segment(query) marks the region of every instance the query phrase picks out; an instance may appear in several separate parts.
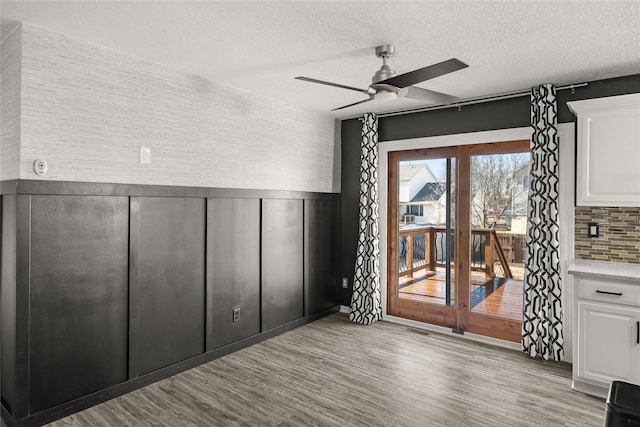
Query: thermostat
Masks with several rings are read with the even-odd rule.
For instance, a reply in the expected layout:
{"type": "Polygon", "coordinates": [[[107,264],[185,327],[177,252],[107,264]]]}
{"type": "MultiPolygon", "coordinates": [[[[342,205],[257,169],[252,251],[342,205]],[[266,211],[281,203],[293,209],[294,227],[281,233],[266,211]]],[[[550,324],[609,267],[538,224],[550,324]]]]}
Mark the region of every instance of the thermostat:
{"type": "Polygon", "coordinates": [[[39,160],[35,160],[34,165],[33,164],[34,171],[37,175],[41,176],[46,174],[48,170],[48,166],[46,161],[42,159],[37,159],[39,160]]]}

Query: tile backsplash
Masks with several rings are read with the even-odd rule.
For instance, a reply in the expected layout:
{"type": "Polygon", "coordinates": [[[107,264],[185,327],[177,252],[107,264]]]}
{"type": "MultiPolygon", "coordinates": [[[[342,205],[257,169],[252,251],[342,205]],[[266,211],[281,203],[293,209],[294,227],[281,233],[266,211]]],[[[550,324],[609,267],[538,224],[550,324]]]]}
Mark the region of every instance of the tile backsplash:
{"type": "Polygon", "coordinates": [[[589,207],[577,206],[575,210],[575,257],[579,259],[602,260],[606,261],[630,263],[640,263],[640,207],[589,207]],[[599,238],[587,238],[588,223],[599,223],[599,238]]]}

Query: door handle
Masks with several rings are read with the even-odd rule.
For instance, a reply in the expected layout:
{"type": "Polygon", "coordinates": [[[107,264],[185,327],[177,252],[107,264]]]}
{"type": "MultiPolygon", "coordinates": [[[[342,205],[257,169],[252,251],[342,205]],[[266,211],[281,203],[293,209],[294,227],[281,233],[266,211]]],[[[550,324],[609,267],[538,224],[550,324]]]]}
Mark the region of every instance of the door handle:
{"type": "Polygon", "coordinates": [[[613,295],[617,296],[621,296],[624,294],[621,292],[612,292],[606,291],[596,290],[596,293],[600,294],[613,295]]]}

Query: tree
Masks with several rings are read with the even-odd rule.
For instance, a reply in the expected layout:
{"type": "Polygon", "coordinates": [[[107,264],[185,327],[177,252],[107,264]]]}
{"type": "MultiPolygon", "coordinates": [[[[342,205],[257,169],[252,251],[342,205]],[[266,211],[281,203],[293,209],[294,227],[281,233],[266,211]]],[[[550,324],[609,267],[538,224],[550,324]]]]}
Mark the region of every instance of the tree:
{"type": "Polygon", "coordinates": [[[526,204],[528,188],[528,177],[530,157],[529,153],[517,153],[513,154],[506,154],[475,156],[471,158],[472,204],[472,225],[487,228],[495,228],[497,223],[508,215],[526,214],[526,204]]]}

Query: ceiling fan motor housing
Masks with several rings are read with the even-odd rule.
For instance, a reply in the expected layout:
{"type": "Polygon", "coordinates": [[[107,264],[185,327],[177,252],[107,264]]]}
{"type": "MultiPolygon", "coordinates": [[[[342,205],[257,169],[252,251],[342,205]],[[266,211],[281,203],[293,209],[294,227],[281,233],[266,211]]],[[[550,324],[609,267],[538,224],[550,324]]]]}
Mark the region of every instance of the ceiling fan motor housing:
{"type": "Polygon", "coordinates": [[[374,84],[387,79],[394,77],[397,73],[389,67],[389,66],[385,64],[376,72],[372,78],[372,84],[374,84]]]}
{"type": "Polygon", "coordinates": [[[383,59],[383,64],[381,68],[376,72],[372,78],[372,84],[394,77],[397,73],[387,65],[387,59],[393,57],[395,53],[395,47],[392,45],[382,45],[375,48],[376,56],[383,59]]]}

